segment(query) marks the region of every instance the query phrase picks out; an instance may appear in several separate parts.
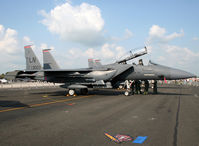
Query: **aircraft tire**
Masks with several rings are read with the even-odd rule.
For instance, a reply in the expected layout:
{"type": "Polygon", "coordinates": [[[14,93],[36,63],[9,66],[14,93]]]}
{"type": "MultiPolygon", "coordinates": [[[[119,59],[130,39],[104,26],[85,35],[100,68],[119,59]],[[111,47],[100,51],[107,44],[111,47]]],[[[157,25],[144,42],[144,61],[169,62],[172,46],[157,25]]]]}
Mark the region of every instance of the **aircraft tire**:
{"type": "Polygon", "coordinates": [[[88,94],[88,89],[86,88],[82,88],[84,89],[80,89],[81,94],[84,95],[88,94]]]}
{"type": "Polygon", "coordinates": [[[129,96],[130,94],[130,92],[129,91],[125,91],[124,94],[125,96],[129,96]]]}
{"type": "Polygon", "coordinates": [[[123,86],[121,85],[119,85],[119,89],[123,89],[123,86]]]}
{"type": "Polygon", "coordinates": [[[75,94],[75,89],[69,89],[68,93],[70,96],[74,96],[75,94]]]}

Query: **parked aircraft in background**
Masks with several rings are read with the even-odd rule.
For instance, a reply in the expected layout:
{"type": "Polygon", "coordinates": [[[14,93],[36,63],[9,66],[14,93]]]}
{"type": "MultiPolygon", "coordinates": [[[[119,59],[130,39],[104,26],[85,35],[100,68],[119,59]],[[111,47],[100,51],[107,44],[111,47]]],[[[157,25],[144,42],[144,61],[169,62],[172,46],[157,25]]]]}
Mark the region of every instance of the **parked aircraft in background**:
{"type": "Polygon", "coordinates": [[[9,82],[5,79],[0,79],[0,83],[5,84],[9,82]]]}

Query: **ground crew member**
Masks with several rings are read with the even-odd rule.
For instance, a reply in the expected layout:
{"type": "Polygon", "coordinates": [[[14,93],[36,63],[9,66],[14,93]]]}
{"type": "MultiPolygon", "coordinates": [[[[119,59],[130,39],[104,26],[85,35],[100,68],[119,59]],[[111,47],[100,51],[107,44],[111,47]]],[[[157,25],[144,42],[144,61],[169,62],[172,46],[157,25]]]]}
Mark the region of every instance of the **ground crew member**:
{"type": "Polygon", "coordinates": [[[147,80],[145,80],[145,88],[144,93],[145,95],[148,94],[149,85],[149,81],[147,80]]]}

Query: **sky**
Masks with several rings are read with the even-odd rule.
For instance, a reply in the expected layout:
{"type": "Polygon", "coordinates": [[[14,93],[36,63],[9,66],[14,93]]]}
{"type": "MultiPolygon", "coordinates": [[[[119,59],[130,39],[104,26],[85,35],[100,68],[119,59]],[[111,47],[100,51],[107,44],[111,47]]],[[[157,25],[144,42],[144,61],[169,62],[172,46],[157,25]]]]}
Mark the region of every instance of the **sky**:
{"type": "Polygon", "coordinates": [[[147,66],[149,59],[156,63],[184,70],[195,74],[199,77],[199,1],[197,0],[132,0],[87,0],[83,1],[79,0],[19,0],[15,1],[11,0],[0,0],[0,49],[1,53],[0,60],[0,73],[21,69],[25,69],[24,46],[31,45],[42,64],[42,49],[52,49],[51,52],[61,68],[65,69],[76,68],[81,68],[88,67],[88,58],[100,59],[103,64],[113,63],[130,51],[137,51],[145,46],[148,48],[148,55],[141,57],[147,66]]]}

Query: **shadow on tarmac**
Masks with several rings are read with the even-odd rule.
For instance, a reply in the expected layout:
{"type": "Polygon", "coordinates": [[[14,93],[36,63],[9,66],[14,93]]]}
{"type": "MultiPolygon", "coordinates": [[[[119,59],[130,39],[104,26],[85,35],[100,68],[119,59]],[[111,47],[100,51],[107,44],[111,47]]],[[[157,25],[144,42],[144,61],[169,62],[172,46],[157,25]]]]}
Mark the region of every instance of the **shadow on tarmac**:
{"type": "Polygon", "coordinates": [[[51,92],[45,91],[47,92],[43,92],[31,93],[29,94],[36,95],[46,95],[46,94],[50,96],[65,96],[67,92],[65,91],[52,91],[54,92],[50,91],[51,92]]]}
{"type": "Polygon", "coordinates": [[[29,106],[18,101],[0,101],[0,107],[27,107],[29,106]]]}
{"type": "MultiPolygon", "coordinates": [[[[124,95],[124,90],[108,89],[89,89],[88,95],[95,95],[110,96],[124,95]]],[[[66,89],[65,91],[52,91],[54,92],[50,91],[42,92],[32,93],[30,94],[38,95],[42,95],[46,94],[50,96],[56,96],[54,97],[62,96],[62,97],[66,95],[67,93],[66,89]]],[[[153,94],[153,92],[148,91],[150,92],[146,95],[167,95],[171,96],[182,95],[180,96],[187,95],[192,95],[190,94],[185,94],[166,92],[167,93],[163,92],[158,92],[157,94],[153,94]]],[[[76,91],[77,95],[81,95],[79,90],[76,91]]],[[[134,94],[137,95],[145,95],[143,94],[134,94]]]]}

